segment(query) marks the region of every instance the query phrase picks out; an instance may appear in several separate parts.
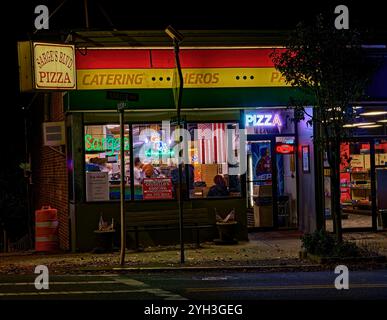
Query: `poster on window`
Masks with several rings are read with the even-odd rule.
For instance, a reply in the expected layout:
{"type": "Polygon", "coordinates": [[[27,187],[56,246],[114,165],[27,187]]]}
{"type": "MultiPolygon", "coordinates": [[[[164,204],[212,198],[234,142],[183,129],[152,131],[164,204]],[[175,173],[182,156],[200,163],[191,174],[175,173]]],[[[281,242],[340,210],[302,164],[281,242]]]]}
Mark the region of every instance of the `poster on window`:
{"type": "Polygon", "coordinates": [[[108,172],[86,172],[86,201],[105,201],[109,200],[109,189],[108,172]]]}
{"type": "Polygon", "coordinates": [[[168,199],[172,199],[173,198],[172,189],[172,180],[169,178],[145,178],[143,181],[143,199],[146,200],[168,199]]]}
{"type": "Polygon", "coordinates": [[[253,180],[258,181],[266,181],[268,182],[272,180],[271,154],[270,143],[269,141],[267,142],[259,142],[251,144],[251,150],[253,162],[253,180]]]}

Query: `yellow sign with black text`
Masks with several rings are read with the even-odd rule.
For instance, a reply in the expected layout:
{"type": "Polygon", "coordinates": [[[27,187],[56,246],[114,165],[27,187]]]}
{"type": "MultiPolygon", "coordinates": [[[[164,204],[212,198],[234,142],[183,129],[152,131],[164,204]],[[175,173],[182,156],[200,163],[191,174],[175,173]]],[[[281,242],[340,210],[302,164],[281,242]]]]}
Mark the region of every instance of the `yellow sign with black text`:
{"type": "MultiPolygon", "coordinates": [[[[283,77],[275,68],[265,67],[267,68],[195,68],[182,70],[185,88],[216,88],[239,87],[282,87],[287,86],[283,77]]],[[[131,88],[138,89],[156,88],[160,89],[173,87],[173,75],[174,69],[81,69],[77,71],[77,89],[82,90],[109,89],[127,89],[131,88]]]]}

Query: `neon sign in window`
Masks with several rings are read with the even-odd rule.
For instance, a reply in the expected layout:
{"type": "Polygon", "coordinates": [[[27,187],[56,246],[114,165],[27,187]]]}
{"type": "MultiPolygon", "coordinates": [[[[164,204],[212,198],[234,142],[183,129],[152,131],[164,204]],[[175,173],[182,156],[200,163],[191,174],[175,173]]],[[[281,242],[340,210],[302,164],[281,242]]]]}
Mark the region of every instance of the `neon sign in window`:
{"type": "Polygon", "coordinates": [[[269,114],[247,114],[245,117],[245,126],[248,127],[269,127],[282,126],[282,122],[280,118],[279,114],[273,114],[267,113],[269,114]]]}
{"type": "MultiPolygon", "coordinates": [[[[86,151],[94,151],[105,152],[109,156],[113,155],[115,152],[120,150],[120,138],[116,138],[112,136],[103,137],[99,138],[93,136],[89,134],[85,134],[85,147],[86,151]]],[[[124,137],[124,150],[129,150],[129,139],[126,137],[124,137]]]]}

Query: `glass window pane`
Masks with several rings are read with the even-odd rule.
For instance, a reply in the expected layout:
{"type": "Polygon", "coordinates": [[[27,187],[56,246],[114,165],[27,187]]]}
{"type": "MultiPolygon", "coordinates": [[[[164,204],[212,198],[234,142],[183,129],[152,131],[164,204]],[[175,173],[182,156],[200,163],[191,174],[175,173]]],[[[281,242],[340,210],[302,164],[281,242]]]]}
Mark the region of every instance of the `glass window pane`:
{"type": "Polygon", "coordinates": [[[340,183],[341,195],[340,199],[342,210],[342,224],[343,228],[372,227],[371,178],[370,147],[370,143],[356,142],[342,143],[340,149],[340,155],[341,159],[340,168],[340,183]]]}
{"type": "MultiPolygon", "coordinates": [[[[110,124],[106,125],[92,125],[84,127],[85,151],[86,190],[86,201],[99,201],[116,200],[120,199],[120,183],[121,179],[120,158],[120,126],[117,124],[110,124]]],[[[126,173],[125,178],[126,182],[125,187],[125,199],[130,199],[130,173],[129,140],[128,131],[129,133],[129,126],[125,125],[124,151],[125,159],[125,167],[126,173]]]]}
{"type": "Polygon", "coordinates": [[[175,155],[175,149],[176,143],[173,134],[175,127],[171,126],[167,128],[163,128],[161,124],[139,124],[133,126],[133,144],[134,166],[134,196],[135,200],[147,200],[170,199],[175,198],[175,186],[178,180],[178,166],[177,155],[175,155]]]}
{"type": "Polygon", "coordinates": [[[239,164],[239,126],[235,123],[192,123],[187,125],[190,137],[188,148],[190,198],[213,198],[236,197],[241,195],[239,164]]]}

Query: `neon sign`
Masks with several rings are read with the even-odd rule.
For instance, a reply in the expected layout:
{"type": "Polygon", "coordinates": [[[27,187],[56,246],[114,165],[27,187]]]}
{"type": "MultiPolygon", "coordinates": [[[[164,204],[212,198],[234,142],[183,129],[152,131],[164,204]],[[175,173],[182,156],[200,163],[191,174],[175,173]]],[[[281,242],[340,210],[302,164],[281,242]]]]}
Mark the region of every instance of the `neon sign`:
{"type": "Polygon", "coordinates": [[[174,151],[171,149],[167,151],[160,151],[162,150],[157,151],[150,149],[148,149],[145,154],[146,157],[149,158],[156,158],[160,157],[167,156],[171,158],[174,157],[174,151]]]}
{"type": "MultiPolygon", "coordinates": [[[[112,136],[110,136],[99,138],[94,137],[90,134],[86,134],[85,137],[85,150],[88,151],[93,151],[106,152],[106,155],[109,156],[113,155],[115,151],[119,151],[120,149],[120,138],[116,138],[112,136]]],[[[128,137],[124,137],[124,150],[129,150],[129,139],[128,137]]]]}
{"type": "Polygon", "coordinates": [[[295,148],[293,144],[279,143],[277,143],[276,146],[276,153],[281,154],[290,154],[295,152],[295,148]]]}
{"type": "Polygon", "coordinates": [[[245,117],[245,123],[246,127],[252,127],[250,126],[259,127],[269,127],[282,126],[282,123],[280,118],[278,114],[247,114],[245,117]]]}
{"type": "Polygon", "coordinates": [[[156,148],[154,149],[148,149],[145,154],[147,158],[156,157],[161,157],[163,156],[174,157],[174,150],[169,148],[166,143],[160,141],[156,143],[155,144],[156,148]]]}

